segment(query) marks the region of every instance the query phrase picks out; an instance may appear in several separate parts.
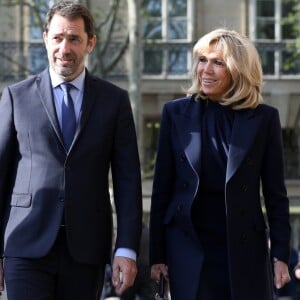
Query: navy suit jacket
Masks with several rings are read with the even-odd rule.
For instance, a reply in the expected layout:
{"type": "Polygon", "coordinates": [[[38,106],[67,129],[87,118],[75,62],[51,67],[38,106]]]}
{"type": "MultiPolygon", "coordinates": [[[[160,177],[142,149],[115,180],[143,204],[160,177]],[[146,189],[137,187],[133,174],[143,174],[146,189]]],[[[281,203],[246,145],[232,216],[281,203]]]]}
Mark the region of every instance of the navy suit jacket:
{"type": "Polygon", "coordinates": [[[1,239],[4,243],[3,248],[4,256],[34,258],[41,257],[48,253],[55,240],[63,218],[65,219],[68,243],[71,255],[77,260],[84,263],[101,264],[109,262],[111,255],[113,222],[109,188],[109,170],[111,169],[115,206],[118,217],[118,226],[116,240],[116,247],[125,247],[137,251],[140,237],[142,209],[140,169],[134,123],[128,93],[112,84],[86,73],[83,102],[78,126],[73,143],[69,151],[65,149],[55,109],[48,68],[40,74],[5,88],[0,103],[0,216],[2,227],[1,239]]]}
{"type": "MultiPolygon", "coordinates": [[[[289,213],[289,205],[284,180],[281,128],[277,109],[261,104],[255,109],[247,109],[235,112],[227,166],[225,192],[229,263],[232,300],[249,299],[266,300],[272,299],[273,281],[271,271],[270,257],[267,240],[267,227],[261,205],[260,188],[262,187],[267,214],[272,246],[271,255],[288,263],[290,234],[289,213]]],[[[169,102],[164,106],[162,118],[152,196],[150,226],[150,256],[151,264],[162,263],[168,264],[171,285],[172,299],[176,300],[195,299],[203,260],[203,252],[191,219],[191,208],[199,187],[201,170],[201,103],[192,97],[188,97],[169,102]]]]}

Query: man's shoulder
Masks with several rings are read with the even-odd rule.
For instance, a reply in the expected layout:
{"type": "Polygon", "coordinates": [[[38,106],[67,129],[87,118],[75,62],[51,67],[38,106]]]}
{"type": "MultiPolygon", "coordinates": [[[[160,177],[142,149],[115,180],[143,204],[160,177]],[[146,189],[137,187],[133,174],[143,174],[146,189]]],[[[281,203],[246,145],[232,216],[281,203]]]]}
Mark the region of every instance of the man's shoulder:
{"type": "Polygon", "coordinates": [[[92,83],[94,88],[98,88],[102,90],[104,89],[117,92],[126,92],[128,91],[124,88],[126,87],[122,87],[116,83],[113,82],[88,73],[87,76],[87,83],[92,83]]]}
{"type": "Polygon", "coordinates": [[[44,70],[44,71],[38,74],[34,74],[30,75],[26,78],[17,82],[9,84],[7,87],[10,89],[17,89],[24,88],[28,88],[34,83],[38,80],[40,80],[41,77],[45,75],[46,70],[44,70]]]}

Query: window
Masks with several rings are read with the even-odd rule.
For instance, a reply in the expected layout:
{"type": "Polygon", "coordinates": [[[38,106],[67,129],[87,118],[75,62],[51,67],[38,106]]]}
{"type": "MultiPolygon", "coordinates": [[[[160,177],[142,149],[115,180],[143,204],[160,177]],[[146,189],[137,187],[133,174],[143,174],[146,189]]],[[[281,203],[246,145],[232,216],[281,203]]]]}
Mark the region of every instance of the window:
{"type": "Polygon", "coordinates": [[[192,4],[192,0],[145,0],[143,8],[144,15],[143,22],[144,53],[144,67],[143,71],[144,75],[161,75],[165,76],[172,75],[186,75],[190,67],[190,59],[192,44],[192,22],[191,18],[192,4]]]}
{"type": "Polygon", "coordinates": [[[0,67],[1,65],[0,72],[0,80],[3,81],[15,80],[19,78],[18,75],[22,72],[18,72],[18,68],[15,66],[18,66],[18,60],[15,58],[19,57],[17,56],[20,45],[20,43],[14,42],[8,42],[0,41],[0,67]]]}
{"type": "Polygon", "coordinates": [[[30,9],[30,14],[29,37],[29,57],[28,66],[31,73],[37,73],[41,71],[48,65],[47,56],[42,37],[43,27],[44,22],[46,14],[51,4],[53,4],[51,0],[50,1],[44,0],[34,0],[34,9],[30,9]]]}
{"type": "Polygon", "coordinates": [[[285,162],[285,175],[287,179],[299,179],[300,177],[300,155],[299,130],[296,128],[284,128],[283,131],[284,154],[285,159],[284,164],[285,162]]]}
{"type": "Polygon", "coordinates": [[[262,60],[263,70],[265,75],[281,76],[284,75],[300,75],[300,67],[299,44],[297,48],[297,40],[299,36],[300,23],[299,22],[299,9],[298,0],[250,0],[250,14],[249,12],[250,20],[250,37],[256,44],[262,60]]]}

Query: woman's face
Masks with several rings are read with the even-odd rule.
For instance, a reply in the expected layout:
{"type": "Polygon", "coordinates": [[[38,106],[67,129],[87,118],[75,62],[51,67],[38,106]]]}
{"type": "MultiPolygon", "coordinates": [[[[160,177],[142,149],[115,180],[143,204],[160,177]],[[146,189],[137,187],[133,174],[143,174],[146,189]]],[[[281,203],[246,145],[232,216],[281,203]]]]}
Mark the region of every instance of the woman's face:
{"type": "Polygon", "coordinates": [[[220,101],[225,93],[230,89],[232,82],[231,76],[228,70],[222,57],[222,53],[211,46],[208,51],[202,54],[199,58],[197,69],[198,76],[203,93],[209,97],[209,99],[214,100],[220,101]]]}

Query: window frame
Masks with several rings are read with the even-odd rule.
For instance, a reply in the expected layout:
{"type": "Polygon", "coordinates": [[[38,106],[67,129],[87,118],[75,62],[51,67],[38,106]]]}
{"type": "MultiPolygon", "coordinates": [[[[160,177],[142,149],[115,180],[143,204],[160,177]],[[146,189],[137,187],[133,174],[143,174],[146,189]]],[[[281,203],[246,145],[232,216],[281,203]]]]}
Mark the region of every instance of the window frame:
{"type": "MultiPolygon", "coordinates": [[[[28,36],[28,69],[33,73],[39,73],[48,66],[47,52],[46,51],[43,38],[43,28],[39,27],[38,25],[34,23],[34,18],[33,13],[30,9],[29,13],[29,17],[28,36]]],[[[42,19],[45,19],[48,9],[53,5],[55,1],[49,0],[48,2],[39,0],[41,2],[36,5],[47,5],[47,9],[46,7],[42,12],[41,10],[42,19]]]]}
{"type": "Polygon", "coordinates": [[[176,17],[173,16],[169,18],[177,18],[175,19],[185,18],[187,23],[187,37],[184,39],[168,39],[168,26],[169,22],[168,11],[168,0],[162,0],[162,12],[161,16],[162,28],[162,37],[159,39],[145,39],[143,35],[143,73],[142,75],[144,79],[177,79],[188,78],[192,65],[192,52],[194,32],[194,22],[195,0],[187,0],[187,13],[185,17],[180,16],[176,17]],[[169,54],[169,49],[175,48],[173,47],[178,47],[178,49],[183,49],[185,46],[187,49],[186,56],[186,72],[177,74],[170,74],[167,70],[168,66],[169,54]],[[162,63],[161,67],[162,71],[158,74],[150,74],[144,73],[144,51],[155,48],[155,46],[162,51],[162,63]]]}
{"type": "Polygon", "coordinates": [[[261,39],[257,37],[257,21],[258,17],[256,13],[257,3],[259,1],[264,1],[262,0],[249,0],[249,36],[252,41],[256,44],[257,48],[260,53],[260,49],[264,48],[274,51],[274,74],[264,74],[265,79],[300,79],[300,67],[298,73],[294,74],[285,74],[281,72],[283,67],[282,62],[283,52],[289,50],[286,46],[287,43],[293,44],[294,43],[296,44],[298,39],[286,39],[282,38],[282,21],[285,17],[281,17],[282,13],[281,5],[283,0],[274,0],[274,39],[270,39],[266,38],[265,39],[261,39]]]}

